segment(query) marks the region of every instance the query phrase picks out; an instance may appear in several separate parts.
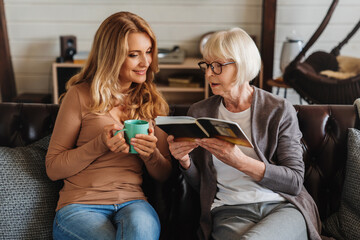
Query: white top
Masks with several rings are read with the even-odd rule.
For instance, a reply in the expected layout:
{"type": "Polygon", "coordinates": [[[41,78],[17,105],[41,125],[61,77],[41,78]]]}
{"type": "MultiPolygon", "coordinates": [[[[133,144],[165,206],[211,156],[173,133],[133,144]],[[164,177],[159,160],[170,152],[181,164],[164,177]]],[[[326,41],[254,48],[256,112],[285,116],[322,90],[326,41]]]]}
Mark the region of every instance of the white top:
{"type": "MultiPolygon", "coordinates": [[[[247,175],[236,169],[222,162],[213,155],[213,160],[217,175],[217,183],[218,191],[211,208],[212,209],[219,206],[226,205],[246,204],[269,201],[285,201],[285,199],[277,193],[260,185],[247,175]]],[[[219,108],[219,113],[218,118],[220,119],[229,120],[238,123],[250,140],[252,139],[251,130],[251,108],[241,112],[234,113],[227,110],[222,102],[219,108]]],[[[259,159],[253,148],[238,146],[244,154],[252,158],[259,160],[259,159]]]]}

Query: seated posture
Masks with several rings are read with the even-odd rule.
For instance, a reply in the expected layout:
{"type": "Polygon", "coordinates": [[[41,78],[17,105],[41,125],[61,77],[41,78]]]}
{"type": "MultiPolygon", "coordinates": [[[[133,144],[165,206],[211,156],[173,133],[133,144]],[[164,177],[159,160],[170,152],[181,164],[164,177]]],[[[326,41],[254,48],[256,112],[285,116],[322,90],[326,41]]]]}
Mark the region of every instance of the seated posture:
{"type": "Polygon", "coordinates": [[[63,179],[65,185],[61,189],[53,226],[53,239],[158,239],[160,235],[160,225],[159,218],[152,206],[148,203],[141,187],[144,165],[150,176],[159,181],[165,181],[171,172],[170,154],[165,132],[154,126],[154,118],[159,115],[168,115],[168,105],[156,89],[153,81],[154,73],[158,71],[157,44],[154,34],[149,25],[137,15],[127,12],[119,12],[108,17],[97,30],[89,57],[82,71],[69,80],[66,93],[62,100],[46,158],[46,167],[49,178],[53,180],[63,179]],[[123,132],[114,134],[124,128],[124,121],[129,119],[145,120],[149,122],[148,134],[139,134],[129,142],[139,154],[129,153],[129,145],[126,141],[123,132]]]}
{"type": "Polygon", "coordinates": [[[226,31],[221,31],[213,34],[205,45],[203,53],[204,60],[198,64],[204,72],[206,79],[210,86],[214,96],[194,104],[190,108],[188,114],[194,117],[210,117],[233,121],[238,123],[252,142],[253,148],[240,146],[215,138],[196,139],[195,142],[185,141],[174,141],[174,136],[167,136],[171,154],[179,161],[183,173],[186,179],[200,194],[201,213],[198,234],[199,239],[249,239],[260,240],[264,239],[289,240],[320,239],[320,221],[317,208],[314,201],[303,186],[304,174],[304,164],[302,158],[302,150],[300,142],[302,135],[299,129],[295,108],[286,100],[248,84],[258,75],[261,65],[261,60],[259,52],[255,44],[248,34],[241,29],[236,28],[226,31]]]}

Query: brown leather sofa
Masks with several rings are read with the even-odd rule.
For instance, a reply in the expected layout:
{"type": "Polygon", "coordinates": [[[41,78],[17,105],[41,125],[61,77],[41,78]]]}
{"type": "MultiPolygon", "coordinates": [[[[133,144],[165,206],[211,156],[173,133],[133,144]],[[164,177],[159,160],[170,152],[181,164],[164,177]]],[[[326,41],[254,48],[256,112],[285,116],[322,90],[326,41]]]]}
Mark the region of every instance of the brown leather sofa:
{"type": "MultiPolygon", "coordinates": [[[[344,170],[347,157],[347,128],[360,128],[358,114],[356,108],[350,105],[297,105],[297,109],[300,128],[303,134],[302,144],[304,151],[304,159],[306,167],[305,180],[305,186],[317,203],[322,220],[338,210],[340,201],[344,177],[344,170]]],[[[175,160],[173,173],[166,183],[160,184],[153,181],[145,174],[143,188],[149,199],[159,214],[162,224],[162,232],[161,239],[194,239],[197,227],[199,212],[197,195],[184,180],[178,169],[175,160]]],[[[0,103],[0,146],[14,147],[25,146],[38,140],[50,134],[54,125],[59,105],[44,104],[0,103]]],[[[171,115],[186,115],[187,106],[171,106],[171,115]]],[[[56,195],[59,187],[52,190],[56,195]]]]}

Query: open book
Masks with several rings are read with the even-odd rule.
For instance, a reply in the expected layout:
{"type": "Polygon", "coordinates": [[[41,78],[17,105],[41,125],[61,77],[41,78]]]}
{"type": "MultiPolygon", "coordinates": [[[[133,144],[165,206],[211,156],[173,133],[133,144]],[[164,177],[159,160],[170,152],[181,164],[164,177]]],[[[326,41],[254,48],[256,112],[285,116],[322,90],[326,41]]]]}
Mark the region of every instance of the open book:
{"type": "Polygon", "coordinates": [[[237,123],[230,121],[212,118],[202,117],[197,119],[192,117],[186,116],[160,116],[155,119],[157,126],[170,135],[172,135],[175,137],[175,141],[194,141],[195,138],[207,138],[205,137],[218,138],[230,142],[234,144],[249,147],[253,147],[249,139],[237,123]]]}

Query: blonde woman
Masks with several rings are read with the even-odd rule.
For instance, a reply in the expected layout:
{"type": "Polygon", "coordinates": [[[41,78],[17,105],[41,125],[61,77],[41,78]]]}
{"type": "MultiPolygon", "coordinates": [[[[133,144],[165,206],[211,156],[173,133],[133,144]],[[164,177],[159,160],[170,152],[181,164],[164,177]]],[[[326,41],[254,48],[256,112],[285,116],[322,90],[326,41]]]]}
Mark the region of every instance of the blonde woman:
{"type": "Polygon", "coordinates": [[[168,106],[153,84],[154,73],[158,72],[157,43],[154,34],[147,22],[138,16],[128,12],[119,12],[108,17],[97,30],[88,60],[81,72],[70,79],[67,85],[67,91],[62,100],[46,158],[46,170],[50,179],[65,181],[60,193],[53,226],[53,239],[158,239],[160,234],[160,225],[158,215],[147,201],[141,187],[143,164],[151,177],[159,181],[165,181],[171,172],[170,156],[165,133],[153,125],[153,120],[156,116],[168,114],[168,106]],[[128,119],[142,119],[150,122],[149,134],[138,134],[131,143],[139,154],[129,154],[129,147],[122,134],[113,134],[123,128],[123,122],[128,119]]]}
{"type": "Polygon", "coordinates": [[[174,157],[179,160],[183,174],[187,180],[200,194],[201,213],[198,235],[199,239],[252,239],[260,240],[265,239],[290,240],[319,239],[320,221],[316,205],[311,197],[303,186],[304,176],[304,164],[302,158],[302,148],[300,142],[302,135],[299,129],[296,112],[291,103],[284,99],[250,85],[249,82],[255,78],[259,72],[261,65],[260,54],[255,44],[246,32],[239,28],[214,33],[206,44],[203,53],[204,60],[198,64],[204,72],[205,77],[211,88],[214,96],[192,105],[188,114],[195,117],[211,117],[234,121],[239,124],[252,141],[254,148],[241,147],[215,138],[199,139],[195,142],[173,142],[173,136],[168,137],[171,152],[174,157]]]}

